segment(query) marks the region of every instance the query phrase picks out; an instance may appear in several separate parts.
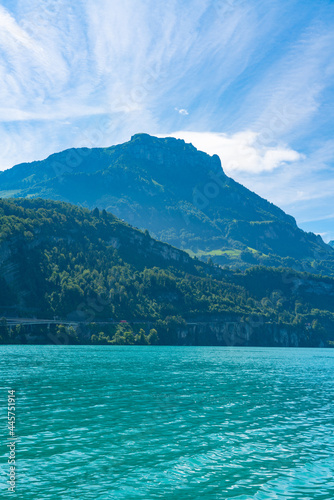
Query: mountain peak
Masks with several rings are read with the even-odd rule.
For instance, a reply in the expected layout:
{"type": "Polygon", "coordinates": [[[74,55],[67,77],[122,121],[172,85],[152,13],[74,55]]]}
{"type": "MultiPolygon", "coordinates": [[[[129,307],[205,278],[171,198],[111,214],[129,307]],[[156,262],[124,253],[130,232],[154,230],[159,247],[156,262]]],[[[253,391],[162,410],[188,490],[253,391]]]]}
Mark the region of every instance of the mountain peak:
{"type": "Polygon", "coordinates": [[[168,161],[171,157],[176,155],[186,163],[190,162],[194,164],[202,164],[202,166],[209,166],[213,171],[221,173],[222,169],[221,161],[217,153],[212,156],[202,151],[199,151],[192,143],[186,143],[183,139],[179,139],[174,137],[158,137],[152,136],[146,133],[137,133],[131,137],[131,140],[126,144],[131,147],[135,147],[135,151],[137,156],[143,157],[147,160],[153,160],[159,164],[168,161]]]}
{"type": "Polygon", "coordinates": [[[225,175],[218,156],[199,151],[191,144],[173,137],[156,137],[142,133],[133,135],[130,141],[109,148],[73,149],[56,154],[40,162],[19,165],[2,173],[0,177],[0,189],[3,197],[9,196],[34,198],[39,197],[67,201],[93,209],[96,207],[110,211],[120,218],[139,228],[148,229],[154,237],[194,253],[200,257],[211,256],[221,264],[237,263],[239,267],[249,267],[256,264],[298,266],[294,259],[304,259],[308,263],[315,259],[332,258],[334,250],[323,243],[320,237],[302,232],[297,226],[294,219],[272,204],[248,190],[225,175]]]}
{"type": "Polygon", "coordinates": [[[170,136],[165,137],[161,137],[153,136],[149,134],[145,133],[137,133],[130,137],[131,138],[130,142],[139,141],[150,144],[155,143],[161,143],[159,144],[167,143],[172,144],[187,145],[189,147],[196,149],[191,143],[184,143],[186,142],[182,139],[178,139],[170,136]]]}
{"type": "Polygon", "coordinates": [[[154,137],[146,133],[137,133],[132,136],[131,137],[131,142],[137,141],[148,142],[148,141],[153,139],[154,137]]]}

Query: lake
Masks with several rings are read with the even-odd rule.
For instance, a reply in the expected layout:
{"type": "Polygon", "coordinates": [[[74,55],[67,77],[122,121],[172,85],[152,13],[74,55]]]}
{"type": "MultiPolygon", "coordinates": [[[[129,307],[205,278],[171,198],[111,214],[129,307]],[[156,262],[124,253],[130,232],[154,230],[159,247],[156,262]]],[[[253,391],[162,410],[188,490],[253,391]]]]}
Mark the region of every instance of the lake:
{"type": "Polygon", "coordinates": [[[3,497],[39,500],[134,499],[236,499],[240,500],[295,499],[334,499],[334,412],[333,408],[334,350],[264,348],[129,346],[0,346],[1,492],[3,497]],[[9,475],[8,453],[7,398],[9,390],[15,390],[16,406],[15,437],[16,455],[16,495],[7,492],[9,475]]]}

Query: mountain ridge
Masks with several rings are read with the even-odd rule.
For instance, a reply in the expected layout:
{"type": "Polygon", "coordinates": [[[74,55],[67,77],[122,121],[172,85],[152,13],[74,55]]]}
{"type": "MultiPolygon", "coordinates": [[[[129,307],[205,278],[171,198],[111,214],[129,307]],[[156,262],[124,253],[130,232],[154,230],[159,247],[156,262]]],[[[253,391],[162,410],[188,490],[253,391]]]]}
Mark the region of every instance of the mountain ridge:
{"type": "MultiPolygon", "coordinates": [[[[52,155],[46,159],[28,164],[20,164],[0,174],[0,191],[3,196],[54,199],[73,203],[91,209],[95,207],[108,210],[136,227],[149,230],[154,237],[187,251],[191,254],[205,259],[209,257],[220,264],[244,268],[252,264],[287,266],[314,272],[315,262],[331,260],[334,256],[334,250],[313,233],[306,233],[299,229],[294,218],[270,202],[265,200],[227,176],[217,155],[210,156],[179,139],[153,137],[147,134],[135,134],[128,142],[107,148],[82,149],[71,149],[52,155]]],[[[317,266],[316,272],[330,272],[334,265],[330,262],[323,266],[317,266]]]]}

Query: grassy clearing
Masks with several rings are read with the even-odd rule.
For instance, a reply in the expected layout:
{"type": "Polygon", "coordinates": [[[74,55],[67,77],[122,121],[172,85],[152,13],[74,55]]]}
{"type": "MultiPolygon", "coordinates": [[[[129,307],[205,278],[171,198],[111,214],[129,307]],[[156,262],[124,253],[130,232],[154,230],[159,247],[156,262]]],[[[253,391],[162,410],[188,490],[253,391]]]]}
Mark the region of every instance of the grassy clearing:
{"type": "Polygon", "coordinates": [[[185,251],[192,257],[202,258],[203,257],[223,256],[227,256],[231,258],[237,258],[241,255],[241,250],[232,249],[228,250],[220,250],[204,251],[200,250],[196,252],[191,251],[193,250],[186,249],[185,251]]]}

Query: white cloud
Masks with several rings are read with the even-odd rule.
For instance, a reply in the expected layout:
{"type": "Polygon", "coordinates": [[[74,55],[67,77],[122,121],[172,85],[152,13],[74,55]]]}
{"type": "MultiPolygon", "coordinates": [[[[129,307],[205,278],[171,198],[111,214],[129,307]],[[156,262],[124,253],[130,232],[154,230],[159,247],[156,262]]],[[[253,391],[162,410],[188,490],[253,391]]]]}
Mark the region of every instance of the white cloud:
{"type": "Polygon", "coordinates": [[[0,6],[0,30],[1,36],[0,41],[2,42],[7,39],[8,44],[8,48],[13,48],[16,42],[17,43],[28,48],[33,48],[33,44],[32,41],[25,31],[22,29],[20,27],[15,20],[10,14],[4,7],[0,6]]]}
{"type": "Polygon", "coordinates": [[[284,146],[278,145],[274,147],[269,147],[262,144],[260,134],[249,130],[230,135],[221,133],[179,131],[168,135],[183,139],[187,142],[191,143],[198,149],[206,152],[212,155],[217,153],[221,160],[224,171],[229,175],[233,175],[236,171],[257,174],[274,170],[286,163],[295,162],[301,159],[301,155],[297,152],[284,146]]]}
{"type": "Polygon", "coordinates": [[[184,116],[185,116],[189,115],[188,111],[185,109],[181,109],[175,108],[176,111],[178,111],[178,113],[184,116]]]}

